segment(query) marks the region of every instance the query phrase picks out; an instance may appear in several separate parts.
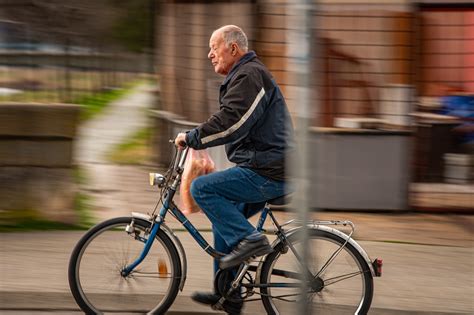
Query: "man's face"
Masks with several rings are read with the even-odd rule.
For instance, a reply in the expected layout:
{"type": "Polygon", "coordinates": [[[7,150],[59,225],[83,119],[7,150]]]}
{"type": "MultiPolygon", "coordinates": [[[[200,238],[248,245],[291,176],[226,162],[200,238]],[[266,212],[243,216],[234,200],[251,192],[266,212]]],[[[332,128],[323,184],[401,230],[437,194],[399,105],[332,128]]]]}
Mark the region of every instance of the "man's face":
{"type": "Polygon", "coordinates": [[[236,57],[232,55],[231,48],[226,45],[221,32],[214,32],[211,37],[209,42],[210,50],[208,56],[209,60],[210,59],[216,73],[223,75],[227,75],[236,61],[236,57]]]}

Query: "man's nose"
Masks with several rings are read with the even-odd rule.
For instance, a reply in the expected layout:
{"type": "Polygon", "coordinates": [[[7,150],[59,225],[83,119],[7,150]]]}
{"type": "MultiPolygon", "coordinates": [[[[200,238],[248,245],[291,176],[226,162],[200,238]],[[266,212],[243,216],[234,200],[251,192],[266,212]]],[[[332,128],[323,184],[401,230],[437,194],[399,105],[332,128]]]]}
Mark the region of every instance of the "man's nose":
{"type": "Polygon", "coordinates": [[[212,59],[213,55],[212,51],[210,50],[208,54],[208,59],[212,59]]]}

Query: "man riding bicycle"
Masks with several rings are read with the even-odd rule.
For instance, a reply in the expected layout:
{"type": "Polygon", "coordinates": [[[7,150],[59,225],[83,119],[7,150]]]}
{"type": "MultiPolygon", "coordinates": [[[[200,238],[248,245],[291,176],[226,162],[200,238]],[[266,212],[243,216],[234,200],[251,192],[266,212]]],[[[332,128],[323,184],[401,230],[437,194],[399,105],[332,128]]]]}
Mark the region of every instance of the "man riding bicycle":
{"type": "MultiPolygon", "coordinates": [[[[266,237],[255,229],[246,219],[262,209],[266,201],[286,194],[285,154],[293,148],[293,129],[289,112],[279,87],[268,70],[261,62],[253,51],[248,51],[248,40],[242,29],[233,25],[226,25],[213,32],[209,42],[210,48],[208,56],[212,63],[215,72],[225,77],[219,92],[220,110],[199,126],[185,133],[178,133],[174,143],[181,148],[185,145],[198,150],[225,144],[227,158],[237,166],[225,170],[198,177],[191,184],[191,195],[212,223],[215,245],[215,249],[225,254],[220,260],[215,262],[215,270],[235,268],[253,256],[260,256],[270,253],[272,249],[266,237]]],[[[216,304],[221,297],[216,293],[195,293],[192,298],[198,302],[211,305],[216,304]]],[[[239,314],[243,303],[226,301],[223,306],[229,314],[239,314]]]]}

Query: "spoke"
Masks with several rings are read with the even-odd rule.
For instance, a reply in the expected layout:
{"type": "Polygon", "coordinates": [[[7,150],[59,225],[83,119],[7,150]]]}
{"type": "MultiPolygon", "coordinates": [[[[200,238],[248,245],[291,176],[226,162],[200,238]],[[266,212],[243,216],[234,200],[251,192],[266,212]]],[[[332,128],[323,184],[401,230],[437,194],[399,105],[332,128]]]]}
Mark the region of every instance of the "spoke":
{"type": "Polygon", "coordinates": [[[104,262],[110,263],[107,265],[117,265],[121,262],[121,258],[117,256],[117,251],[112,248],[109,246],[107,246],[107,238],[109,234],[109,230],[105,231],[100,235],[99,236],[99,240],[101,240],[102,244],[100,244],[102,248],[101,252],[105,254],[103,257],[105,261],[104,262]],[[103,240],[101,239],[103,236],[103,240]]]}
{"type": "Polygon", "coordinates": [[[308,304],[307,310],[327,311],[337,305],[338,310],[350,310],[352,314],[365,309],[367,289],[365,281],[367,276],[364,272],[370,272],[363,262],[358,261],[357,252],[347,243],[350,241],[326,235],[324,232],[311,234],[311,247],[316,249],[310,252],[311,257],[306,269],[301,269],[301,264],[294,252],[302,252],[297,238],[295,243],[293,238],[289,241],[293,244],[285,255],[281,254],[274,257],[275,261],[271,261],[269,266],[262,275],[261,283],[266,285],[260,287],[262,299],[267,300],[269,305],[265,304],[269,309],[285,313],[293,308],[297,311],[297,306],[303,303],[308,304]],[[307,286],[303,292],[301,288],[306,282],[307,286]],[[342,281],[347,281],[340,284],[336,284],[342,281]],[[294,285],[293,289],[288,287],[294,285]]]}
{"type": "MultiPolygon", "coordinates": [[[[245,299],[246,304],[248,302],[261,301],[261,298],[253,298],[251,299],[245,299]]],[[[259,294],[258,292],[257,294],[259,294]]]]}
{"type": "MultiPolygon", "coordinates": [[[[296,299],[293,300],[287,299],[284,298],[295,296],[300,296],[302,295],[298,292],[299,293],[289,294],[275,296],[273,295],[265,295],[258,293],[259,294],[265,296],[271,297],[272,298],[277,299],[288,302],[296,302],[300,300],[296,299]]],[[[314,292],[310,291],[309,290],[308,294],[314,294],[314,292]]]]}
{"type": "MultiPolygon", "coordinates": [[[[278,269],[273,269],[272,271],[272,275],[286,277],[284,278],[289,278],[293,279],[302,280],[303,278],[300,273],[295,272],[278,269]]],[[[311,277],[313,277],[312,274],[311,277]]]]}
{"type": "Polygon", "coordinates": [[[320,276],[327,268],[336,258],[346,245],[348,241],[347,239],[344,244],[339,247],[331,256],[326,262],[315,276],[314,276],[315,278],[320,276]]]}
{"type": "Polygon", "coordinates": [[[139,271],[139,270],[131,273],[130,276],[132,278],[148,278],[167,279],[171,279],[173,278],[170,272],[165,274],[159,272],[149,271],[139,271]]]}
{"type": "Polygon", "coordinates": [[[137,276],[133,276],[133,278],[148,278],[165,279],[170,279],[175,278],[170,276],[168,277],[157,276],[147,275],[135,275],[137,276]]]}
{"type": "Polygon", "coordinates": [[[362,274],[362,272],[360,271],[356,271],[358,272],[355,272],[347,274],[334,277],[327,279],[324,280],[324,285],[326,286],[331,285],[333,284],[356,276],[362,274]]]}
{"type": "Polygon", "coordinates": [[[265,295],[272,298],[288,302],[295,302],[298,300],[294,299],[295,300],[285,299],[288,297],[297,296],[301,295],[298,293],[294,293],[296,294],[288,294],[276,296],[272,295],[265,295]]]}
{"type": "MultiPolygon", "coordinates": [[[[299,300],[295,299],[295,300],[286,299],[284,298],[295,296],[301,296],[301,294],[299,292],[291,294],[277,295],[277,296],[269,294],[264,294],[257,292],[253,292],[256,294],[262,296],[266,296],[272,298],[277,299],[288,302],[295,302],[299,300]]],[[[247,302],[254,301],[258,301],[262,299],[250,299],[248,300],[244,300],[247,302]]],[[[310,294],[314,294],[314,292],[313,291],[309,291],[306,293],[310,294]]]]}
{"type": "Polygon", "coordinates": [[[288,283],[274,282],[272,283],[257,285],[254,287],[258,287],[275,288],[299,288],[301,287],[301,283],[295,283],[297,282],[288,283]]]}
{"type": "Polygon", "coordinates": [[[129,276],[132,278],[143,278],[147,277],[148,278],[167,279],[174,279],[174,278],[178,279],[180,277],[173,277],[171,273],[166,274],[169,276],[161,276],[162,274],[158,272],[149,272],[135,271],[129,276]]]}

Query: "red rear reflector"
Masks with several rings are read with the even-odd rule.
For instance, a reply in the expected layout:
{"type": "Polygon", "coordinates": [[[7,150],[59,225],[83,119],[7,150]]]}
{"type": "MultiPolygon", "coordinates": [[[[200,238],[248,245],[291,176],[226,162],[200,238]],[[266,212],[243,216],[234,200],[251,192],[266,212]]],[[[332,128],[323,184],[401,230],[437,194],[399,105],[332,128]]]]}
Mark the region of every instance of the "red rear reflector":
{"type": "Polygon", "coordinates": [[[375,276],[380,277],[382,275],[382,271],[383,261],[382,259],[376,258],[372,263],[374,268],[375,274],[375,276]]]}

